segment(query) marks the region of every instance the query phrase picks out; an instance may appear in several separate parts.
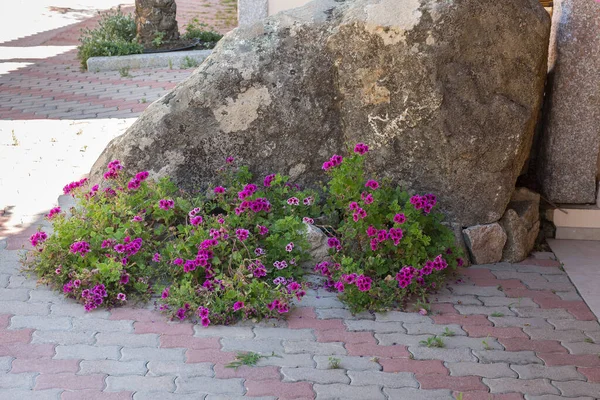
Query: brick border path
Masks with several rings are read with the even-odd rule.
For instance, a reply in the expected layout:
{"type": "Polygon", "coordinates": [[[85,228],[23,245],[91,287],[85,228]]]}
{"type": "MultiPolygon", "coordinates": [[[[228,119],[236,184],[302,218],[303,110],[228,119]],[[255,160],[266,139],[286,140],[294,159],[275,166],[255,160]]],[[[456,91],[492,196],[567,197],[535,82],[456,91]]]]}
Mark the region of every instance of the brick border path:
{"type": "MultiPolygon", "coordinates": [[[[2,60],[1,62],[32,63],[0,76],[0,120],[63,119],[122,118],[137,117],[150,104],[159,98],[191,74],[194,69],[181,69],[177,64],[171,69],[139,69],[128,72],[132,76],[122,77],[118,71],[97,73],[80,71],[75,49],[64,53],[43,59],[18,59],[2,60]]],[[[97,16],[75,24],[3,43],[0,43],[0,49],[9,47],[54,46],[77,46],[81,28],[95,27],[99,18],[97,16]]],[[[203,22],[216,26],[223,34],[232,28],[222,23],[225,8],[219,0],[178,0],[178,20],[181,32],[185,32],[184,27],[193,17],[199,17],[203,22]]],[[[125,7],[123,12],[133,12],[133,7],[125,7]]]]}
{"type": "Polygon", "coordinates": [[[501,264],[474,267],[460,270],[461,278],[450,284],[434,297],[431,316],[398,312],[352,316],[332,293],[313,289],[287,320],[225,327],[204,328],[187,323],[171,323],[155,311],[128,307],[107,311],[84,312],[81,306],[19,274],[18,251],[4,248],[0,256],[0,398],[29,399],[234,399],[242,397],[257,397],[265,399],[452,399],[462,393],[464,399],[528,399],[597,398],[600,392],[600,325],[579,296],[558,262],[547,258],[529,259],[519,265],[501,264]],[[267,355],[273,352],[278,356],[261,360],[258,367],[224,368],[233,359],[236,351],[252,351],[267,355]],[[419,342],[433,335],[441,335],[447,327],[456,336],[444,337],[445,349],[425,348],[419,342]],[[330,369],[329,356],[341,359],[341,369],[330,369]]]}

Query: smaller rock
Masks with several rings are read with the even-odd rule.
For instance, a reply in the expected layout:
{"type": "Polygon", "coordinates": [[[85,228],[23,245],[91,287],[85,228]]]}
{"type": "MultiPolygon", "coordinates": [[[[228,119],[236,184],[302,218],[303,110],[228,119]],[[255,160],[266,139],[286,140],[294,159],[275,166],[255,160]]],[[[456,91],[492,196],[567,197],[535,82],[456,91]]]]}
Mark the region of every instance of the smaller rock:
{"type": "Polygon", "coordinates": [[[474,264],[487,264],[499,262],[502,258],[502,252],[507,239],[507,236],[500,224],[496,223],[491,224],[477,225],[463,229],[463,235],[473,263],[474,264]]]}
{"type": "Polygon", "coordinates": [[[502,260],[509,262],[519,262],[525,259],[533,249],[540,227],[539,209],[540,195],[526,188],[517,188],[514,193],[503,217],[499,222],[507,235],[507,241],[503,251],[503,255],[502,260]]]}
{"type": "Polygon", "coordinates": [[[318,263],[321,262],[329,257],[329,248],[327,244],[328,237],[324,234],[322,230],[315,226],[311,224],[305,224],[307,228],[306,234],[308,242],[310,246],[309,252],[311,257],[311,266],[314,266],[314,263],[318,263]]]}
{"type": "MultiPolygon", "coordinates": [[[[598,192],[596,198],[596,203],[598,208],[600,208],[600,181],[597,182],[598,192]]],[[[599,167],[599,172],[600,170],[600,165],[599,167]]],[[[598,159],[600,160],[600,158],[598,159]]],[[[598,162],[600,163],[600,161],[598,162]]]]}

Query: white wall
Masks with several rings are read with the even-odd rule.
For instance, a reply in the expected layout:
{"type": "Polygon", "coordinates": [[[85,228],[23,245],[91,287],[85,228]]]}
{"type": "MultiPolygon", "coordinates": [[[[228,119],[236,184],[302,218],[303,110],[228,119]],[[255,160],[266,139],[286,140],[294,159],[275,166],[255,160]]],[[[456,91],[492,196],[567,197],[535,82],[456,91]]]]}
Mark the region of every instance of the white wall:
{"type": "Polygon", "coordinates": [[[268,0],[268,14],[271,15],[275,14],[281,11],[301,6],[307,3],[312,0],[268,0]]]}

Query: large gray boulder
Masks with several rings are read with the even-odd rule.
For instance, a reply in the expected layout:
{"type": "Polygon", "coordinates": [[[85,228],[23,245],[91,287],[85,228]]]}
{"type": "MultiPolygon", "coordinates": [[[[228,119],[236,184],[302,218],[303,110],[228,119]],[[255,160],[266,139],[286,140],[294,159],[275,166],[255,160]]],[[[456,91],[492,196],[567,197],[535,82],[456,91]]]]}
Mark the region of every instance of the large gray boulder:
{"type": "Polygon", "coordinates": [[[502,216],[529,151],[544,86],[550,19],[537,0],[317,0],[303,7],[281,13],[249,27],[236,29],[227,35],[191,77],[149,107],[124,135],[112,141],[92,169],[92,180],[98,181],[105,166],[112,159],[121,159],[130,171],[149,170],[154,176],[170,174],[183,188],[194,188],[211,182],[226,156],[233,156],[260,175],[280,171],[301,184],[314,184],[324,178],[321,165],[331,154],[343,152],[347,143],[365,142],[375,150],[369,158],[370,168],[417,192],[436,192],[451,221],[467,226],[496,221],[502,216]]]}
{"type": "Polygon", "coordinates": [[[539,172],[543,195],[551,202],[573,204],[596,203],[597,181],[600,170],[600,32],[600,2],[591,0],[554,0],[553,37],[550,55],[552,69],[550,73],[547,108],[545,115],[545,128],[541,142],[539,172]]]}

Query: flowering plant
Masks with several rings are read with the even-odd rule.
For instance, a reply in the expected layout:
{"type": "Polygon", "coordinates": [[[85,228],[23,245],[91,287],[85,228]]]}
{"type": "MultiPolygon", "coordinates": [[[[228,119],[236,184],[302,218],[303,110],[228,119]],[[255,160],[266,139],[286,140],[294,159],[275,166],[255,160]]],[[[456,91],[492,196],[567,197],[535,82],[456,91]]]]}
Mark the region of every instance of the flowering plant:
{"type": "Polygon", "coordinates": [[[448,271],[463,263],[454,246],[455,239],[451,230],[442,225],[443,215],[433,211],[438,201],[433,194],[411,195],[385,180],[368,179],[365,173],[365,164],[369,149],[367,145],[360,143],[355,146],[352,156],[344,158],[336,154],[323,164],[323,168],[330,177],[327,188],[328,196],[328,213],[338,215],[341,221],[337,227],[329,230],[331,236],[328,241],[332,260],[316,264],[315,271],[327,277],[326,286],[340,293],[340,298],[349,305],[353,311],[386,309],[396,305],[403,306],[411,296],[423,296],[439,287],[448,271]]]}
{"type": "Polygon", "coordinates": [[[219,173],[225,186],[216,186],[209,191],[192,196],[181,191],[167,178],[154,182],[144,170],[129,178],[124,177],[122,164],[117,160],[110,163],[104,176],[106,187],[92,186],[84,179],[65,186],[64,193],[78,198],[78,205],[70,210],[69,218],[60,208],[52,209],[46,217],[53,222],[54,232],[51,236],[41,230],[30,238],[36,250],[28,265],[42,281],[61,289],[66,296],[76,299],[89,311],[101,306],[117,306],[133,299],[148,299],[160,281],[168,284],[161,292],[160,308],[178,319],[197,317],[203,325],[232,322],[237,319],[276,316],[289,312],[291,299],[301,299],[306,292],[300,281],[302,269],[299,264],[307,260],[308,244],[305,237],[305,223],[316,210],[317,195],[286,183],[288,178],[275,174],[267,176],[259,185],[250,183],[252,178],[247,169],[234,167],[231,159],[219,173]]]}

